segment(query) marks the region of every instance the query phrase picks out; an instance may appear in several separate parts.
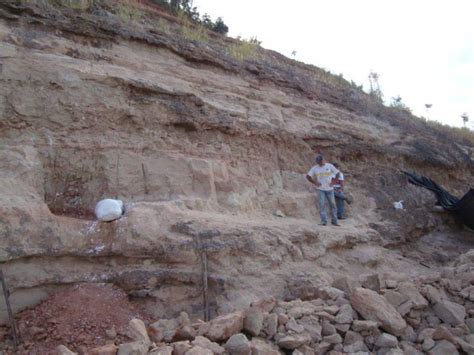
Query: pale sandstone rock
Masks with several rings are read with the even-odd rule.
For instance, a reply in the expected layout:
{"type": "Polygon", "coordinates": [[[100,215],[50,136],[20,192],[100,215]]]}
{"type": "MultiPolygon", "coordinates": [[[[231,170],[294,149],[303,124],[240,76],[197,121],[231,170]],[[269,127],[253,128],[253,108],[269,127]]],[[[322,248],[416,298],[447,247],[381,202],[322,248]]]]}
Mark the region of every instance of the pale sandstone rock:
{"type": "Polygon", "coordinates": [[[428,299],[430,303],[435,304],[441,300],[442,296],[438,289],[434,287],[431,285],[424,285],[421,290],[422,294],[428,299]]]}
{"type": "Polygon", "coordinates": [[[237,334],[234,334],[229,338],[224,346],[229,355],[250,355],[251,353],[250,343],[249,342],[245,335],[241,333],[237,334]]]}
{"type": "MultiPolygon", "coordinates": [[[[87,355],[116,355],[118,350],[118,347],[114,344],[108,344],[106,345],[94,348],[90,350],[88,350],[87,355]]],[[[172,355],[170,354],[172,353],[168,354],[163,353],[158,355],[172,355]]],[[[159,354],[154,354],[157,355],[159,354]]]]}
{"type": "Polygon", "coordinates": [[[380,292],[381,286],[381,284],[380,275],[376,273],[375,274],[361,275],[360,279],[361,285],[362,287],[370,289],[376,292],[380,292]]]}
{"type": "Polygon", "coordinates": [[[183,355],[193,347],[190,343],[190,342],[186,340],[187,341],[181,341],[173,343],[171,345],[173,348],[173,355],[183,355]]]}
{"type": "Polygon", "coordinates": [[[322,333],[322,327],[318,318],[314,316],[306,316],[297,321],[302,326],[307,333],[309,333],[311,337],[313,342],[317,343],[317,342],[321,341],[322,333]]]}
{"type": "Polygon", "coordinates": [[[336,333],[336,328],[328,321],[326,320],[322,322],[322,330],[321,334],[324,336],[331,335],[336,333]]]}
{"type": "Polygon", "coordinates": [[[118,351],[117,355],[144,355],[148,353],[149,345],[149,343],[137,341],[133,342],[132,342],[119,345],[118,351]]]}
{"type": "Polygon", "coordinates": [[[239,333],[243,328],[243,323],[244,317],[242,312],[235,312],[222,316],[218,317],[209,322],[210,326],[208,330],[205,335],[208,338],[213,341],[223,341],[229,338],[234,334],[239,333]]]}
{"type": "Polygon", "coordinates": [[[389,290],[384,293],[384,296],[389,303],[396,308],[398,307],[405,302],[408,301],[408,297],[396,291],[393,290],[389,290]]]}
{"type": "Polygon", "coordinates": [[[455,343],[455,338],[451,332],[444,326],[440,325],[441,326],[438,326],[432,334],[432,339],[435,340],[446,340],[452,343],[455,343]]]}
{"type": "Polygon", "coordinates": [[[368,351],[368,349],[365,343],[364,342],[359,340],[349,345],[344,345],[343,349],[345,353],[347,353],[352,354],[361,352],[363,353],[367,353],[368,351]]]}
{"type": "Polygon", "coordinates": [[[276,346],[272,344],[267,342],[263,339],[255,337],[250,342],[251,355],[280,355],[281,353],[276,346]]]}
{"type": "Polygon", "coordinates": [[[343,324],[352,323],[353,319],[353,311],[352,307],[348,304],[344,304],[340,309],[335,318],[335,322],[341,324],[343,324]]]}
{"type": "Polygon", "coordinates": [[[296,322],[295,319],[291,319],[286,323],[285,327],[287,331],[297,333],[301,333],[305,330],[304,327],[296,322]]]}
{"type": "Polygon", "coordinates": [[[357,282],[351,278],[347,277],[346,275],[335,280],[334,281],[331,285],[331,286],[340,290],[344,292],[347,297],[349,297],[352,293],[353,289],[359,286],[357,282]]]}
{"type": "Polygon", "coordinates": [[[195,346],[193,347],[184,354],[186,355],[213,355],[213,352],[210,350],[199,346],[195,346]]]}
{"type": "Polygon", "coordinates": [[[406,322],[395,309],[384,297],[369,289],[356,288],[351,297],[351,303],[353,308],[365,319],[379,322],[381,327],[385,330],[395,335],[402,335],[406,326],[406,322]]]}
{"type": "Polygon", "coordinates": [[[397,290],[403,295],[404,295],[412,302],[413,306],[413,308],[417,309],[421,309],[426,307],[428,306],[428,302],[421,294],[413,283],[409,282],[404,282],[400,283],[397,290]]]}
{"type": "Polygon", "coordinates": [[[434,328],[425,328],[419,333],[417,338],[417,342],[422,342],[426,339],[432,339],[433,334],[435,330],[434,328]]]}
{"type": "Polygon", "coordinates": [[[277,303],[276,299],[273,297],[267,297],[269,298],[264,298],[254,302],[251,305],[251,307],[259,308],[262,312],[266,312],[268,313],[272,312],[275,307],[277,303]]]}
{"type": "Polygon", "coordinates": [[[261,331],[263,326],[264,314],[259,308],[252,307],[245,311],[244,316],[244,320],[243,329],[251,335],[254,336],[258,336],[261,331]]]}
{"type": "Polygon", "coordinates": [[[464,307],[458,304],[446,300],[442,300],[436,304],[433,309],[435,313],[440,319],[449,324],[455,326],[464,322],[464,317],[465,319],[466,312],[464,307]]]}
{"type": "Polygon", "coordinates": [[[63,345],[59,345],[56,349],[57,354],[60,355],[77,355],[77,353],[73,352],[67,348],[67,347],[63,345]]]}
{"type": "Polygon", "coordinates": [[[147,343],[151,343],[150,339],[147,332],[146,327],[143,321],[135,318],[135,319],[130,320],[127,335],[132,339],[135,341],[147,343]]]}
{"type": "Polygon", "coordinates": [[[365,320],[355,320],[352,324],[352,329],[357,332],[372,330],[377,329],[379,324],[377,321],[365,320]]]}
{"type": "Polygon", "coordinates": [[[175,336],[177,330],[179,326],[179,321],[176,319],[161,319],[151,324],[149,328],[151,337],[154,342],[158,343],[162,341],[171,342],[175,336]]]}
{"type": "Polygon", "coordinates": [[[270,339],[277,333],[278,322],[278,318],[277,314],[273,313],[271,313],[264,316],[263,326],[261,334],[270,339]]]}
{"type": "Polygon", "coordinates": [[[459,353],[456,348],[457,347],[450,342],[445,340],[441,341],[436,343],[436,345],[429,351],[429,355],[448,355],[446,354],[453,355],[458,355],[459,353]]]}
{"type": "Polygon", "coordinates": [[[422,354],[418,349],[414,347],[412,343],[404,341],[403,341],[399,343],[401,348],[404,352],[404,354],[415,355],[422,355],[422,354]]]}
{"type": "Polygon", "coordinates": [[[342,343],[342,337],[337,333],[335,334],[329,335],[324,337],[323,340],[325,342],[327,342],[333,344],[338,344],[342,343]]]}
{"type": "Polygon", "coordinates": [[[303,345],[308,344],[311,340],[311,336],[307,333],[300,333],[302,334],[287,335],[277,341],[278,346],[284,349],[289,349],[287,350],[295,349],[303,345]]]}
{"type": "Polygon", "coordinates": [[[213,342],[206,338],[201,336],[197,336],[192,342],[192,345],[211,350],[213,353],[217,354],[221,354],[225,352],[225,349],[217,343],[213,342]]]}
{"type": "Polygon", "coordinates": [[[386,333],[382,333],[378,338],[375,344],[377,347],[382,348],[394,348],[398,347],[398,339],[394,336],[390,334],[386,333]]]}
{"type": "Polygon", "coordinates": [[[172,355],[173,353],[173,347],[171,346],[161,346],[163,347],[156,348],[149,352],[147,355],[172,355]]]}

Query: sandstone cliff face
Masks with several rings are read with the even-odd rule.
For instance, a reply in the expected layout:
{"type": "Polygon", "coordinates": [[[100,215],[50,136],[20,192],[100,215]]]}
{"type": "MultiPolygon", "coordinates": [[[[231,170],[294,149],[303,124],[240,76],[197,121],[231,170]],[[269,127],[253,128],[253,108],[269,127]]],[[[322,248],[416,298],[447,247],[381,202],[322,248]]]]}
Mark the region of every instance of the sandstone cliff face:
{"type": "Polygon", "coordinates": [[[184,309],[195,314],[200,312],[201,296],[200,250],[206,250],[209,259],[212,312],[217,313],[245,305],[264,294],[290,298],[330,281],[335,274],[359,274],[374,267],[417,270],[417,264],[385,248],[424,235],[441,222],[450,222],[449,217],[427,213],[434,200],[429,193],[408,185],[398,169],[414,170],[432,177],[459,196],[473,179],[473,147],[449,139],[400,112],[380,106],[356,88],[313,67],[295,63],[276,54],[258,49],[258,57],[239,61],[225,51],[236,42],[218,37],[199,42],[185,39],[177,33],[178,23],[165,32],[150,19],[141,23],[127,22],[108,12],[107,3],[97,2],[96,7],[83,11],[27,5],[0,5],[0,261],[8,280],[15,309],[32,304],[60,285],[86,281],[112,282],[152,304],[157,314],[171,316],[184,309]],[[348,208],[350,217],[340,229],[319,227],[313,191],[303,177],[313,163],[314,152],[322,152],[332,161],[341,162],[356,202],[348,208]],[[123,218],[113,223],[96,223],[92,213],[96,201],[110,196],[125,200],[126,212],[123,218]],[[407,211],[393,211],[392,202],[404,199],[407,211]],[[279,209],[286,217],[273,215],[279,209]]]}

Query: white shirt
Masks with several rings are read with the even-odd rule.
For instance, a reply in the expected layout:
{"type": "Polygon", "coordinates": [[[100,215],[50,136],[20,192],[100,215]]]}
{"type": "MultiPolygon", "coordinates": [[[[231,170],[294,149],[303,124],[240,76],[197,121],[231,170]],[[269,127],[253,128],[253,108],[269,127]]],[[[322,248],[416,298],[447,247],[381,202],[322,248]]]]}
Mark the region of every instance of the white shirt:
{"type": "Polygon", "coordinates": [[[318,190],[327,191],[333,191],[333,187],[330,184],[333,176],[334,176],[339,172],[331,163],[326,163],[322,166],[316,165],[311,168],[307,175],[313,178],[313,180],[318,181],[322,185],[317,187],[318,190]]]}
{"type": "MultiPolygon", "coordinates": [[[[333,188],[341,188],[341,183],[340,185],[339,181],[344,181],[344,176],[342,172],[339,172],[339,175],[338,182],[333,185],[333,188]]],[[[336,177],[337,176],[332,177],[335,179],[336,177]]]]}

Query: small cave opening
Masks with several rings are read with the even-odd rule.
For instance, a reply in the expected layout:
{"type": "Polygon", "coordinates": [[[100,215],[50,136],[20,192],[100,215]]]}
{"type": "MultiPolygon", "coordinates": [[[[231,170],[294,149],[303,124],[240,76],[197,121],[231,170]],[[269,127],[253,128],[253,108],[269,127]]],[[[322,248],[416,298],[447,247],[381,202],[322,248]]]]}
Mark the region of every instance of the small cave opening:
{"type": "Polygon", "coordinates": [[[98,201],[109,192],[109,183],[106,173],[106,159],[100,155],[88,150],[68,149],[61,149],[61,151],[48,152],[43,155],[44,179],[44,196],[45,202],[52,214],[88,220],[95,220],[94,210],[96,202],[98,201]]]}

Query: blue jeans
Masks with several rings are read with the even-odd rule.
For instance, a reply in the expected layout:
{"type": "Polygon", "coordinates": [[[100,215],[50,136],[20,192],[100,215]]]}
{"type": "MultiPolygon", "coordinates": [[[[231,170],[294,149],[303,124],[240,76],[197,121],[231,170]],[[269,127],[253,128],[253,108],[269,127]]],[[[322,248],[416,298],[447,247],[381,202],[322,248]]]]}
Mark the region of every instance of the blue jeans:
{"type": "Polygon", "coordinates": [[[320,213],[321,223],[325,224],[327,223],[326,204],[326,200],[329,204],[329,206],[331,213],[331,222],[333,223],[337,223],[338,219],[337,218],[337,211],[335,201],[334,191],[327,191],[319,190],[319,201],[320,213]]]}
{"type": "Polygon", "coordinates": [[[344,218],[345,216],[345,205],[344,207],[345,201],[344,202],[345,198],[344,193],[343,191],[336,191],[335,189],[334,193],[337,210],[337,217],[340,218],[344,218]]]}

